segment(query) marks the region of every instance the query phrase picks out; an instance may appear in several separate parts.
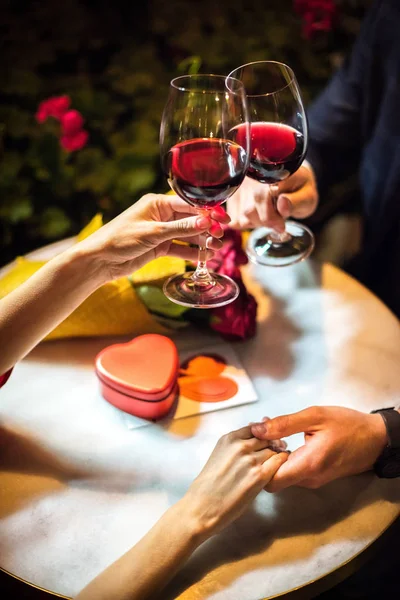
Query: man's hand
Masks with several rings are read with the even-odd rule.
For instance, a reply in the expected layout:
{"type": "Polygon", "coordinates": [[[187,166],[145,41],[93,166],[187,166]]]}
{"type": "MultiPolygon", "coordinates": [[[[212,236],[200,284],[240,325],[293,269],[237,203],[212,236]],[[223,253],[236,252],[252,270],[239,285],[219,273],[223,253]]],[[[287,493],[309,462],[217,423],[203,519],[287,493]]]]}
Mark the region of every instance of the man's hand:
{"type": "Polygon", "coordinates": [[[315,178],[311,166],[305,162],[294,174],[278,185],[278,193],[276,205],[273,201],[269,185],[260,183],[247,177],[236,193],[227,201],[228,212],[232,220],[231,227],[243,229],[264,226],[271,227],[277,231],[284,232],[284,220],[290,217],[302,219],[309,216],[316,210],[318,203],[318,193],[315,178]]]}
{"type": "Polygon", "coordinates": [[[304,431],[305,444],[289,455],[287,462],[283,464],[265,490],[275,492],[294,485],[310,488],[317,488],[335,479],[360,473],[371,469],[387,442],[386,428],[380,414],[368,414],[342,407],[312,407],[293,414],[282,416],[252,425],[251,430],[254,436],[265,440],[282,438],[304,431]]]}

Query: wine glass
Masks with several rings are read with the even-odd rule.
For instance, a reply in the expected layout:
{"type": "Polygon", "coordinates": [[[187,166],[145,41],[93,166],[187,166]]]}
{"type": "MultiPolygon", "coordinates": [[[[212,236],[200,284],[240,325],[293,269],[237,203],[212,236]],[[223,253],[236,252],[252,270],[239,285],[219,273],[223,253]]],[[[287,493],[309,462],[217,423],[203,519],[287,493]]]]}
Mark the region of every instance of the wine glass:
{"type": "MultiPolygon", "coordinates": [[[[178,77],[172,80],[162,118],[160,132],[160,145],[162,168],[173,191],[189,204],[197,208],[201,215],[223,203],[236,191],[243,181],[249,164],[250,131],[246,95],[243,84],[239,81],[226,76],[197,74],[178,77]],[[238,126],[242,132],[240,143],[235,138],[238,126]]],[[[164,293],[172,301],[185,307],[208,308],[226,305],[236,299],[239,293],[238,285],[229,277],[208,271],[206,263],[206,235],[200,235],[198,263],[195,271],[172,277],[164,283],[164,293]]]]}
{"type": "MultiPolygon", "coordinates": [[[[246,91],[250,115],[251,131],[250,163],[247,175],[258,181],[269,185],[273,203],[276,205],[278,194],[278,184],[296,171],[303,161],[307,150],[308,136],[307,121],[299,87],[293,71],[285,64],[273,61],[259,61],[242,65],[231,72],[228,76],[243,81],[246,91]]],[[[253,262],[268,266],[287,266],[304,259],[311,253],[314,247],[314,236],[306,226],[295,221],[285,221],[285,232],[280,233],[269,227],[261,227],[253,230],[248,239],[247,252],[249,259],[253,262]]],[[[237,130],[236,142],[241,143],[241,126],[237,130]]]]}

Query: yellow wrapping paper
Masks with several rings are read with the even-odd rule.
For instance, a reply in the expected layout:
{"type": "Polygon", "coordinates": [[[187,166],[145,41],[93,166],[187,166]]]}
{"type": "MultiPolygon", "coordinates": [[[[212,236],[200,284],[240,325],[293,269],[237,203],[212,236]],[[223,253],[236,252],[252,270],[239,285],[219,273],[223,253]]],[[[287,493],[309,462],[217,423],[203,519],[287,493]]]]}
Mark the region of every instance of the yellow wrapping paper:
{"type": "MultiPolygon", "coordinates": [[[[176,273],[185,272],[185,261],[177,258],[162,257],[152,261],[131,276],[131,281],[126,277],[105,284],[91,295],[66,319],[49,334],[46,340],[73,337],[103,336],[114,335],[138,335],[151,332],[163,334],[168,333],[167,329],[158,323],[138,297],[132,284],[161,285],[166,278],[176,273]]],[[[0,279],[0,298],[5,296],[25,281],[46,263],[38,261],[32,261],[23,257],[18,257],[15,266],[0,279]]],[[[77,237],[78,241],[84,239],[102,226],[102,215],[96,215],[77,237]]]]}

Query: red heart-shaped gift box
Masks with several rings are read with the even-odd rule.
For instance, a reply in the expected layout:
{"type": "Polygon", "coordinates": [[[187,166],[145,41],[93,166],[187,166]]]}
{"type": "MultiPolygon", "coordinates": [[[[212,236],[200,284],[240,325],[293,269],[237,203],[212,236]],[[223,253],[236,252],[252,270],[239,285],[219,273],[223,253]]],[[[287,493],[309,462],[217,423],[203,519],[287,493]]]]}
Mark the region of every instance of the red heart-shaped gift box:
{"type": "Polygon", "coordinates": [[[97,355],[95,363],[96,373],[99,379],[103,397],[117,408],[132,415],[147,419],[158,419],[166,415],[172,407],[177,394],[177,379],[179,371],[179,358],[176,346],[172,340],[165,336],[154,334],[146,334],[135,338],[125,343],[115,344],[105,348],[97,355]]]}

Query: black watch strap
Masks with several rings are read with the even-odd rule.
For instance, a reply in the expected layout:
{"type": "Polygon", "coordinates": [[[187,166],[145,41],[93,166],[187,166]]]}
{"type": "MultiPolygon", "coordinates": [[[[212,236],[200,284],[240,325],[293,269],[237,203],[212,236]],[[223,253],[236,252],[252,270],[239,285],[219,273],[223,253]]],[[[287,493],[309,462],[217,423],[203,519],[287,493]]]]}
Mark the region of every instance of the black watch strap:
{"type": "Polygon", "coordinates": [[[391,478],[400,477],[400,413],[393,408],[373,410],[372,413],[379,413],[383,419],[386,427],[388,443],[375,463],[373,468],[376,475],[381,478],[391,478]]]}
{"type": "Polygon", "coordinates": [[[400,448],[400,413],[392,407],[393,408],[380,409],[372,411],[372,413],[379,413],[382,417],[384,421],[386,427],[388,439],[388,446],[393,449],[400,448]]]}

